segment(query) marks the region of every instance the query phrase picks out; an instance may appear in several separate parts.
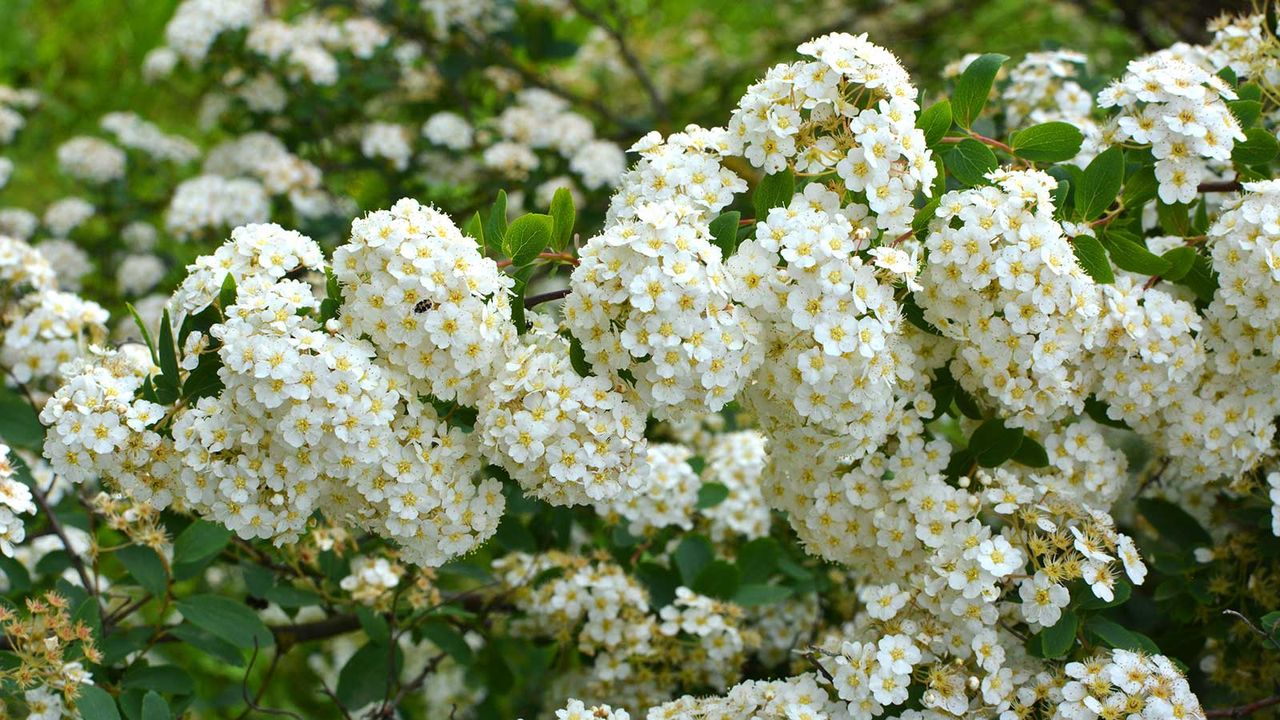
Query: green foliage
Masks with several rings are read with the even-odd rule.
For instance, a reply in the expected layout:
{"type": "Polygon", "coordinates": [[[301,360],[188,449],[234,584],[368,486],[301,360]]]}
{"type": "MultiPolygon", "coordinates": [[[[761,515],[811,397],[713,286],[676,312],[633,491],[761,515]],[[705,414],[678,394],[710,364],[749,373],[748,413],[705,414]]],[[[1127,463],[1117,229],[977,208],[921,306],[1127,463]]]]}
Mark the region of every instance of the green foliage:
{"type": "Polygon", "coordinates": [[[1084,139],[1081,131],[1069,123],[1055,121],[1032,126],[1014,133],[1011,137],[1010,145],[1016,156],[1036,162],[1053,163],[1066,161],[1078,154],[1084,139]]]}
{"type": "Polygon", "coordinates": [[[767,175],[763,177],[757,186],[753,198],[753,202],[757,220],[764,221],[770,209],[784,206],[789,203],[795,192],[795,177],[789,169],[767,175]]]}
{"type": "Polygon", "coordinates": [[[988,53],[980,56],[971,62],[956,82],[951,102],[955,122],[962,128],[969,129],[981,113],[986,104],[997,73],[1002,65],[1009,60],[1009,56],[997,53],[988,53]]]}

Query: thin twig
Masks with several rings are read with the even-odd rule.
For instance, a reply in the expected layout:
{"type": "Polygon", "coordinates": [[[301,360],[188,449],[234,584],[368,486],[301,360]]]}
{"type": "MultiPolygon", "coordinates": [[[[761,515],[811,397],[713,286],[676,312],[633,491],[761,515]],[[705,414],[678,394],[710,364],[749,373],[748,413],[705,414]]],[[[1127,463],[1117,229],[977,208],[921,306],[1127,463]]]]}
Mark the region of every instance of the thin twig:
{"type": "Polygon", "coordinates": [[[620,26],[613,25],[605,21],[599,14],[587,7],[582,0],[570,0],[570,3],[576,12],[587,21],[600,28],[609,36],[616,46],[625,64],[638,81],[649,98],[655,118],[663,122],[667,121],[669,116],[668,108],[651,77],[631,48],[620,26]]]}
{"type": "Polygon", "coordinates": [[[249,676],[259,654],[259,642],[255,636],[253,651],[242,680],[242,694],[247,707],[235,720],[244,720],[253,711],[260,712],[264,714],[296,718],[298,720],[303,720],[302,716],[294,712],[282,709],[264,707],[258,704],[265,692],[279,662],[281,652],[277,649],[265,673],[262,684],[257,693],[251,699],[248,687],[249,676]]]}

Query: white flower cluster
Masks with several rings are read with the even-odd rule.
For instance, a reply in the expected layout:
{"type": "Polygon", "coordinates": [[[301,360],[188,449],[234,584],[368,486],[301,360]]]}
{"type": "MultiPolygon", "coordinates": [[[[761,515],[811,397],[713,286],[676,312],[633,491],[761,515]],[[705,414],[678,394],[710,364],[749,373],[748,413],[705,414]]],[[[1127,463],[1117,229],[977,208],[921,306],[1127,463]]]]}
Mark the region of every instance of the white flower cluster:
{"type": "Polygon", "coordinates": [[[128,112],[116,112],[103,115],[99,124],[102,129],[113,134],[120,145],[129,149],[137,150],[156,160],[182,164],[195,160],[199,155],[199,149],[190,141],[182,137],[165,133],[157,126],[134,113],[128,112]]]}
{"type": "Polygon", "coordinates": [[[911,204],[917,191],[928,193],[937,171],[921,130],[916,128],[917,94],[905,69],[891,52],[868,41],[865,37],[833,32],[801,45],[797,51],[816,60],[775,66],[743,96],[729,124],[730,152],[741,155],[768,174],[791,167],[798,172],[825,174],[834,170],[843,184],[874,216],[875,226],[894,236],[909,230],[914,211],[911,204]]]}
{"type": "Polygon", "coordinates": [[[765,502],[761,480],[768,461],[765,437],[756,430],[745,430],[715,435],[704,451],[706,464],[702,476],[703,481],[719,483],[729,490],[724,500],[714,506],[698,511],[708,522],[710,539],[715,542],[722,542],[732,536],[753,539],[768,535],[771,522],[769,506],[765,502]]]}
{"type": "Polygon", "coordinates": [[[70,177],[95,185],[101,185],[124,178],[127,158],[125,152],[114,144],[98,138],[87,136],[77,136],[62,143],[57,149],[56,155],[59,169],[70,177]]]}
{"type": "Polygon", "coordinates": [[[96,208],[85,199],[77,197],[66,197],[50,204],[46,209],[42,219],[44,226],[56,237],[66,237],[96,214],[96,208]]]}
{"type": "Polygon", "coordinates": [[[1083,167],[1098,154],[1102,144],[1102,127],[1093,119],[1094,97],[1080,83],[1087,60],[1084,54],[1068,50],[1050,50],[1029,53],[1008,72],[1008,83],[1001,88],[1002,107],[1010,127],[1018,128],[1030,125],[1057,121],[1070,123],[1081,131],[1084,137],[1081,150],[1070,162],[1083,167]]]}
{"type": "Polygon", "coordinates": [[[75,295],[57,290],[52,265],[39,251],[20,241],[0,235],[0,329],[3,333],[3,344],[0,348],[0,363],[14,382],[23,384],[30,391],[37,392],[53,388],[62,379],[61,366],[84,353],[90,345],[103,342],[107,336],[108,313],[100,306],[75,295]]]}
{"type": "Polygon", "coordinates": [[[720,163],[725,133],[694,128],[661,141],[653,132],[632,148],[642,154],[640,163],[624,176],[622,186],[612,202],[604,231],[586,243],[571,279],[572,292],[563,309],[568,327],[581,342],[589,360],[600,370],[632,372],[642,399],[661,417],[718,410],[737,394],[759,361],[758,323],[732,301],[734,284],[726,275],[720,250],[712,243],[708,224],[747,184],[720,163]]]}
{"type": "Polygon", "coordinates": [[[471,124],[462,116],[456,113],[448,111],[434,113],[424,124],[421,131],[424,138],[433,144],[457,151],[464,151],[470,149],[474,141],[475,131],[471,124]]]}
{"type": "Polygon", "coordinates": [[[1094,333],[1102,308],[1097,285],[1077,264],[1073,250],[1054,214],[1052,195],[1058,181],[1041,171],[995,171],[987,175],[995,184],[944,194],[925,242],[929,260],[920,280],[924,291],[915,294],[926,319],[946,336],[961,343],[951,369],[969,390],[980,389],[1020,423],[1050,422],[1068,412],[1080,412],[1089,390],[1076,364],[1093,347],[1094,333]]]}
{"type": "Polygon", "coordinates": [[[581,700],[571,699],[563,709],[556,710],[555,715],[556,720],[630,720],[630,716],[625,710],[613,708],[607,705],[602,705],[587,707],[581,700]]]}
{"type": "Polygon", "coordinates": [[[25,528],[21,514],[35,514],[37,510],[30,488],[24,483],[17,479],[9,446],[0,442],[0,553],[8,557],[14,557],[14,547],[25,539],[25,528]]]}
{"type": "Polygon", "coordinates": [[[270,217],[270,200],[261,183],[245,178],[227,178],[217,175],[199,175],[178,185],[171,198],[165,214],[166,229],[181,239],[187,239],[207,233],[248,224],[266,222],[270,217]]]}
{"type": "Polygon", "coordinates": [[[320,303],[309,284],[287,277],[300,272],[321,270],[321,252],[311,240],[273,225],[239,227],[219,255],[199,261],[172,302],[180,318],[202,312],[212,301],[228,272],[236,281],[236,297],[206,336],[196,331],[182,340],[182,368],[192,374],[206,361],[201,355],[217,352],[222,392],[169,411],[135,396],[148,373],[114,358],[84,366],[47,406],[41,418],[53,428],[45,448],[56,469],[77,480],[90,473],[110,478],[132,496],[160,507],[174,504],[208,516],[247,538],[262,537],[284,543],[300,535],[312,513],[321,507],[331,519],[360,526],[399,543],[403,559],[432,566],[473,548],[495,530],[504,503],[497,481],[476,481],[482,464],[471,436],[447,426],[396,373],[383,368],[371,344],[315,327],[320,303]],[[155,432],[172,417],[172,440],[155,432]]]}
{"type": "Polygon", "coordinates": [[[3,189],[8,183],[11,177],[15,167],[13,162],[7,158],[0,157],[0,189],[3,189]]]}
{"type": "Polygon", "coordinates": [[[677,588],[674,602],[660,610],[659,632],[668,637],[684,636],[696,639],[700,650],[687,659],[681,669],[699,679],[699,684],[704,683],[721,690],[738,677],[738,670],[745,658],[748,643],[738,626],[740,622],[739,609],[681,586],[677,588]]]}
{"type": "MultiPolygon", "coordinates": [[[[337,81],[340,71],[340,61],[333,53],[349,52],[356,59],[367,60],[379,49],[387,45],[390,39],[390,32],[373,18],[362,16],[351,17],[336,23],[318,14],[307,13],[287,21],[273,17],[260,20],[253,25],[246,39],[246,48],[274,62],[282,62],[289,78],[295,81],[301,80],[321,86],[333,85],[337,81]]],[[[272,77],[264,74],[260,78],[272,77]]]]}
{"type": "Polygon", "coordinates": [[[574,639],[580,652],[595,657],[595,672],[607,680],[623,680],[633,673],[629,658],[648,655],[653,651],[651,643],[659,633],[657,622],[649,612],[648,594],[641,585],[612,563],[596,562],[556,552],[537,555],[516,553],[494,560],[493,567],[503,585],[513,590],[512,601],[526,616],[513,621],[518,632],[534,635],[567,636],[574,639]],[[559,574],[539,585],[532,582],[534,578],[558,568],[559,574]]]}
{"type": "Polygon", "coordinates": [[[776,208],[757,223],[756,237],[745,241],[727,265],[730,273],[742,286],[737,296],[764,327],[765,359],[761,381],[748,390],[748,401],[768,425],[805,425],[810,432],[822,432],[854,451],[865,451],[878,445],[883,436],[873,434],[878,426],[872,419],[889,415],[895,402],[894,388],[899,380],[911,378],[911,351],[899,338],[902,316],[890,277],[884,280],[875,266],[861,258],[874,229],[860,222],[866,210],[857,204],[842,209],[839,194],[812,183],[785,208],[776,208]]]}
{"type": "Polygon", "coordinates": [[[701,697],[685,696],[648,710],[645,720],[714,720],[736,718],[751,718],[755,720],[836,720],[850,716],[847,704],[833,699],[814,673],[808,673],[781,680],[768,681],[750,680],[734,686],[724,697],[701,697]]]}
{"type": "Polygon", "coordinates": [[[88,253],[73,241],[65,238],[54,238],[41,241],[35,248],[47,259],[57,274],[57,284],[60,289],[71,292],[80,291],[83,279],[93,271],[94,267],[88,253]]]}
{"type": "Polygon", "coordinates": [[[1227,83],[1206,69],[1171,57],[1165,52],[1130,61],[1124,77],[1114,81],[1098,95],[1098,104],[1105,108],[1116,107],[1120,109],[1112,135],[1115,142],[1127,141],[1150,146],[1156,159],[1155,170],[1159,185],[1159,198],[1167,203],[1189,203],[1197,197],[1199,183],[1210,174],[1212,162],[1229,163],[1234,142],[1244,140],[1245,136],[1226,102],[1237,97],[1227,83]]]}
{"type": "Polygon", "coordinates": [[[485,157],[487,164],[500,163],[500,158],[538,150],[553,149],[569,162],[571,170],[581,178],[584,186],[591,190],[615,186],[626,169],[626,161],[622,150],[614,143],[596,138],[592,124],[587,118],[571,110],[566,101],[542,89],[530,88],[518,93],[514,104],[504,109],[492,122],[502,142],[512,145],[501,153],[495,153],[492,162],[488,152],[485,157]]]}
{"type": "Polygon", "coordinates": [[[464,235],[445,214],[410,199],[401,199],[389,210],[375,212],[353,222],[350,242],[334,252],[333,270],[342,287],[345,303],[340,321],[355,336],[367,336],[390,367],[400,374],[407,389],[474,406],[504,359],[504,349],[515,337],[508,295],[513,279],[500,272],[495,262],[481,254],[474,240],[464,235]]]}
{"type": "Polygon", "coordinates": [[[355,601],[368,605],[375,605],[399,584],[405,568],[383,557],[358,556],[351,561],[351,573],[339,582],[340,588],[351,595],[355,601]]]}
{"type": "Polygon", "coordinates": [[[319,168],[289,152],[283,142],[268,132],[252,132],[222,143],[210,150],[203,163],[202,173],[228,178],[247,177],[259,182],[269,196],[286,196],[295,210],[305,217],[313,217],[328,211],[331,204],[322,188],[322,174],[319,168]]]}
{"type": "MultiPolygon", "coordinates": [[[[645,421],[633,389],[600,376],[580,377],[571,366],[569,342],[549,328],[537,326],[518,341],[509,340],[478,405],[477,432],[494,462],[503,466],[528,494],[558,505],[587,504],[609,501],[622,505],[632,501],[643,504],[646,496],[663,494],[662,489],[644,490],[651,481],[644,437],[645,421]]],[[[659,472],[653,479],[666,487],[671,479],[659,472]]]]}
{"type": "Polygon", "coordinates": [[[165,263],[159,256],[150,254],[130,254],[121,260],[116,272],[116,283],[121,294],[130,297],[136,297],[144,295],[155,287],[165,276],[167,269],[165,263]]]}
{"type": "Polygon", "coordinates": [[[165,35],[167,47],[191,63],[202,62],[220,34],[249,27],[262,13],[263,3],[258,0],[183,0],[166,26],[165,35]]]}
{"type": "Polygon", "coordinates": [[[13,141],[18,131],[24,127],[26,122],[23,112],[31,110],[40,104],[40,96],[36,91],[29,89],[20,89],[5,85],[0,85],[0,145],[7,145],[13,141]]]}
{"type": "Polygon", "coordinates": [[[382,159],[388,161],[395,170],[403,172],[407,169],[413,154],[409,131],[405,126],[387,122],[373,122],[363,127],[360,145],[362,154],[368,159],[382,159]]]}
{"type": "Polygon", "coordinates": [[[633,535],[641,536],[654,529],[669,527],[691,529],[701,481],[689,463],[694,453],[685,445],[659,443],[649,445],[643,462],[648,468],[648,482],[641,492],[622,494],[610,502],[596,505],[601,515],[613,515],[626,519],[628,531],[633,535]]]}
{"type": "Polygon", "coordinates": [[[1069,720],[1093,720],[1101,718],[1138,715],[1157,720],[1167,720],[1179,718],[1204,718],[1205,714],[1184,676],[1170,659],[1161,655],[1150,656],[1116,648],[1106,655],[1099,655],[1082,662],[1069,663],[1064,670],[1070,680],[1061,688],[1062,702],[1057,709],[1057,716],[1069,720]]]}

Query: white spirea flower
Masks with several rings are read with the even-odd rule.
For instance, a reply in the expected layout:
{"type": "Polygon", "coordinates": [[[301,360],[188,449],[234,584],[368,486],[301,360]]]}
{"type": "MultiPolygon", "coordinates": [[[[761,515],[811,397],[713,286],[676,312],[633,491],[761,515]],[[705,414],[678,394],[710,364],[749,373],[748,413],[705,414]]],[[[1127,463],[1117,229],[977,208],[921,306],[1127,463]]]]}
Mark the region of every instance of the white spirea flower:
{"type": "Polygon", "coordinates": [[[768,460],[765,435],[753,430],[746,430],[731,433],[715,435],[709,447],[704,451],[706,464],[703,472],[702,481],[723,484],[729,492],[723,501],[699,512],[710,526],[709,535],[714,542],[723,542],[733,535],[753,539],[768,535],[770,526],[770,511],[763,495],[762,475],[768,460]]]}
{"type": "Polygon", "coordinates": [[[109,142],[94,137],[84,136],[77,136],[59,145],[56,152],[59,169],[70,177],[95,185],[102,185],[124,177],[127,159],[124,151],[109,142]]]}
{"type": "Polygon", "coordinates": [[[474,240],[462,234],[448,217],[411,199],[401,199],[389,210],[375,212],[353,222],[350,242],[335,251],[333,267],[344,293],[343,325],[355,336],[367,336],[390,366],[405,376],[405,382],[418,391],[473,406],[503,360],[503,347],[515,337],[508,292],[514,280],[499,271],[495,262],[482,256],[474,240]]]}
{"type": "Polygon", "coordinates": [[[466,119],[456,113],[446,111],[442,111],[431,116],[422,127],[422,135],[430,142],[457,151],[463,151],[470,148],[474,140],[474,129],[466,119]]]}
{"type": "Polygon", "coordinates": [[[185,181],[176,188],[165,214],[165,227],[179,238],[186,239],[206,233],[247,224],[266,222],[270,217],[270,204],[268,196],[259,182],[244,178],[226,178],[216,175],[201,175],[185,181]]]}
{"type": "Polygon", "coordinates": [[[769,681],[749,680],[734,686],[722,697],[696,697],[689,695],[650,709],[645,720],[670,720],[688,718],[751,718],[761,720],[834,720],[850,716],[850,706],[844,702],[832,699],[814,672],[785,679],[769,681]]]}
{"type": "Polygon", "coordinates": [[[64,238],[52,238],[38,243],[36,248],[49,262],[56,272],[59,288],[71,292],[79,291],[84,277],[93,271],[93,264],[88,254],[75,243],[64,238]]]}
{"type": "Polygon", "coordinates": [[[15,477],[16,472],[12,463],[10,447],[0,442],[0,552],[7,557],[14,557],[14,547],[25,539],[25,529],[22,515],[28,514],[34,515],[37,510],[29,487],[15,477]]]}
{"type": "Polygon", "coordinates": [[[961,343],[952,371],[970,391],[981,390],[1021,423],[1045,423],[1072,411],[1080,412],[1090,389],[1077,363],[1094,346],[1102,295],[1096,283],[1080,268],[1062,227],[1055,219],[1052,193],[1058,182],[1041,171],[995,171],[989,175],[995,184],[944,194],[924,245],[930,257],[921,279],[924,290],[916,296],[926,319],[947,336],[961,343]]]}
{"type": "Polygon", "coordinates": [[[608,705],[600,705],[588,707],[580,700],[571,699],[564,708],[555,711],[555,720],[631,720],[628,711],[613,708],[608,705]]]}
{"type": "Polygon", "coordinates": [[[154,159],[181,164],[191,162],[199,156],[199,149],[190,141],[182,137],[165,133],[159,127],[135,114],[128,112],[115,112],[104,115],[99,123],[102,128],[115,136],[118,143],[124,147],[142,152],[154,159]]]}
{"type": "Polygon", "coordinates": [[[572,291],[563,309],[568,327],[581,341],[589,360],[601,370],[633,372],[642,399],[661,417],[718,410],[735,396],[759,361],[758,324],[734,301],[734,285],[726,275],[719,248],[712,244],[708,223],[747,184],[720,163],[723,133],[692,128],[660,142],[655,132],[633,147],[642,154],[640,163],[624,176],[621,191],[614,197],[604,231],[586,243],[571,279],[572,291]]]}
{"type": "MultiPolygon", "coordinates": [[[[649,464],[646,460],[643,415],[637,410],[635,393],[623,383],[614,383],[605,377],[577,375],[569,360],[569,343],[548,327],[536,327],[518,340],[508,338],[488,386],[480,399],[476,430],[495,462],[503,466],[527,493],[557,505],[582,504],[612,500],[617,503],[644,502],[635,496],[638,491],[662,495],[665,485],[647,490],[649,464]]],[[[664,476],[658,481],[679,479],[664,476]]]]}
{"type": "Polygon", "coordinates": [[[350,573],[339,582],[339,587],[351,595],[352,599],[367,605],[374,605],[385,595],[397,586],[405,570],[402,566],[383,557],[358,556],[351,561],[350,573]]]}
{"type": "Polygon", "coordinates": [[[66,237],[73,231],[95,215],[97,209],[86,200],[76,197],[67,197],[54,202],[47,207],[43,217],[43,225],[56,237],[66,237]]]}
{"type": "Polygon", "coordinates": [[[936,172],[922,132],[915,127],[917,93],[905,69],[891,52],[868,41],[865,35],[831,33],[802,44],[797,51],[816,60],[775,66],[742,97],[728,126],[731,152],[741,155],[768,174],[788,168],[811,173],[836,172],[847,190],[874,214],[874,225],[892,236],[908,231],[914,212],[911,206],[916,191],[928,192],[936,172]]]}
{"type": "Polygon", "coordinates": [[[165,28],[165,37],[167,45],[189,62],[194,64],[203,61],[217,37],[223,33],[248,27],[262,13],[263,5],[259,0],[182,0],[165,28]]]}
{"type": "Polygon", "coordinates": [[[398,171],[406,171],[413,154],[413,150],[407,129],[403,126],[394,123],[374,122],[364,127],[360,143],[361,152],[367,159],[385,159],[398,171]]]}
{"type": "Polygon", "coordinates": [[[160,257],[150,254],[131,254],[121,260],[116,273],[116,280],[119,291],[124,295],[134,297],[144,295],[155,287],[165,275],[166,269],[165,263],[160,257]]]}
{"type": "Polygon", "coordinates": [[[1159,184],[1159,198],[1166,203],[1190,203],[1198,196],[1198,184],[1210,174],[1212,163],[1229,164],[1234,143],[1246,139],[1239,123],[1225,102],[1237,98],[1230,86],[1207,69],[1178,59],[1165,50],[1130,62],[1125,75],[1098,94],[1098,104],[1104,108],[1120,108],[1114,137],[1116,142],[1129,141],[1142,145],[1149,145],[1156,160],[1155,171],[1159,184]]]}
{"type": "Polygon", "coordinates": [[[693,527],[693,516],[701,481],[688,462],[693,456],[693,451],[682,445],[661,443],[649,445],[643,461],[648,470],[648,484],[641,492],[621,494],[610,502],[598,505],[598,510],[605,514],[613,513],[627,521],[627,529],[632,535],[641,536],[650,530],[668,527],[679,527],[687,530],[693,527]]]}
{"type": "Polygon", "coordinates": [[[1204,717],[1204,713],[1188,682],[1173,661],[1162,655],[1146,655],[1125,650],[1116,649],[1080,662],[1068,663],[1064,671],[1069,681],[1061,688],[1062,701],[1057,712],[1066,718],[1087,718],[1124,713],[1123,708],[1142,706],[1146,715],[1159,718],[1204,717]]]}

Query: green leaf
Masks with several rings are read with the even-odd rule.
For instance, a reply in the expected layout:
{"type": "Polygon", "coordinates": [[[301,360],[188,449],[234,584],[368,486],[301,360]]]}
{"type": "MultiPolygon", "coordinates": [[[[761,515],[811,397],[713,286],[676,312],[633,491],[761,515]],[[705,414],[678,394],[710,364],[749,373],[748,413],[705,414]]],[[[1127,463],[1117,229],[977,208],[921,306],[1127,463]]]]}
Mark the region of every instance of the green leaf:
{"type": "MultiPolygon", "coordinates": [[[[0,384],[0,439],[11,446],[23,448],[37,452],[42,452],[45,430],[34,408],[12,388],[0,384]]],[[[16,456],[10,455],[11,460],[16,460],[16,456]]]]}
{"type": "Polygon", "coordinates": [[[1083,142],[1083,135],[1079,129],[1069,123],[1056,121],[1032,126],[1012,134],[1010,145],[1017,156],[1036,162],[1056,163],[1065,161],[1077,155],[1083,142]]]}
{"type": "Polygon", "coordinates": [[[1109,601],[1097,597],[1082,583],[1080,583],[1082,592],[1077,593],[1073,592],[1073,598],[1079,598],[1078,603],[1073,601],[1072,605],[1078,608],[1086,610],[1098,610],[1120,605],[1128,601],[1132,594],[1132,585],[1125,580],[1117,579],[1113,588],[1113,598],[1109,601]]]}
{"type": "Polygon", "coordinates": [[[452,626],[442,621],[425,623],[421,628],[421,633],[443,651],[447,653],[462,665],[470,665],[474,653],[462,634],[452,626]]]}
{"type": "Polygon", "coordinates": [[[1179,246],[1171,249],[1159,256],[1170,264],[1170,269],[1164,272],[1162,276],[1166,279],[1172,281],[1178,281],[1185,277],[1192,268],[1198,256],[1194,248],[1187,246],[1179,246]]]}
{"type": "Polygon", "coordinates": [[[985,422],[974,431],[969,440],[968,450],[973,453],[979,465],[985,467],[995,467],[1010,459],[1018,452],[1023,440],[1023,431],[1018,428],[1009,428],[1000,419],[992,419],[985,422]]]}
{"type": "Polygon", "coordinates": [[[272,634],[254,611],[240,602],[216,595],[203,594],[188,597],[176,602],[176,606],[186,621],[223,639],[238,647],[252,648],[256,645],[262,649],[275,643],[272,634]]]}
{"type": "Polygon", "coordinates": [[[191,694],[194,690],[194,684],[191,678],[186,672],[174,665],[163,665],[153,666],[135,665],[126,672],[120,685],[126,689],[140,689],[172,694],[191,694]]]}
{"type": "Polygon", "coordinates": [[[714,560],[700,571],[691,588],[695,592],[722,600],[730,600],[736,593],[741,582],[741,572],[736,566],[723,560],[714,560]]]}
{"type": "Polygon", "coordinates": [[[160,695],[153,691],[148,691],[143,700],[141,720],[171,720],[171,714],[168,705],[160,695]]]}
{"type": "Polygon", "coordinates": [[[149,330],[134,306],[130,303],[126,303],[126,308],[131,315],[139,331],[143,341],[150,353],[152,361],[155,365],[159,366],[159,360],[154,343],[151,337],[149,330]]]}
{"type": "Polygon", "coordinates": [[[512,222],[503,239],[504,253],[511,259],[514,266],[520,267],[530,264],[549,246],[553,236],[554,221],[549,215],[531,213],[521,216],[512,222]]]}
{"type": "Polygon", "coordinates": [[[553,232],[551,244],[552,248],[558,252],[565,250],[568,246],[572,238],[576,217],[576,211],[571,192],[566,188],[561,187],[556,190],[553,196],[550,207],[550,215],[553,221],[553,232]]]}
{"type": "Polygon", "coordinates": [[[592,375],[592,368],[585,355],[585,351],[581,343],[576,337],[569,335],[570,349],[569,357],[572,366],[577,374],[581,377],[587,377],[592,375]]]}
{"type": "Polygon", "coordinates": [[[139,585],[156,597],[162,597],[166,595],[168,583],[168,575],[162,559],[149,547],[141,545],[129,545],[117,551],[116,556],[139,585]]]}
{"type": "Polygon", "coordinates": [[[1041,647],[1044,657],[1049,658],[1057,658],[1065,656],[1074,644],[1079,623],[1079,619],[1074,613],[1065,612],[1054,626],[1044,628],[1040,633],[1041,647]]]}
{"type": "Polygon", "coordinates": [[[1227,103],[1228,107],[1239,121],[1241,128],[1250,128],[1257,120],[1260,116],[1263,108],[1262,104],[1256,100],[1236,100],[1227,103]]]}
{"type": "Polygon", "coordinates": [[[1172,265],[1169,261],[1154,254],[1143,245],[1119,232],[1110,231],[1103,234],[1102,242],[1115,265],[1124,270],[1150,276],[1161,275],[1170,270],[1172,265]]]}
{"type": "Polygon", "coordinates": [[[1001,66],[1010,58],[1006,55],[991,53],[982,55],[971,62],[956,82],[951,101],[955,122],[967,130],[980,114],[985,106],[995,78],[1001,66]]]}
{"type": "Polygon", "coordinates": [[[741,585],[731,600],[736,604],[745,607],[751,607],[772,604],[782,601],[794,594],[793,589],[786,586],[754,583],[741,585]]]}
{"type": "Polygon", "coordinates": [[[121,717],[114,699],[104,690],[94,685],[82,685],[79,690],[76,706],[82,720],[120,720],[121,717]]]}
{"type": "Polygon", "coordinates": [[[1111,647],[1150,654],[1159,654],[1160,650],[1151,639],[1141,634],[1127,629],[1117,623],[1099,615],[1089,618],[1085,624],[1085,629],[1111,647]]]}
{"type": "MultiPolygon", "coordinates": [[[[219,307],[225,312],[227,309],[235,304],[237,296],[237,285],[234,276],[230,273],[226,273],[220,287],[219,296],[219,307]]],[[[333,281],[336,282],[336,276],[333,281]]]]}
{"type": "Polygon", "coordinates": [[[1273,611],[1262,616],[1260,623],[1262,629],[1271,635],[1275,635],[1277,630],[1280,629],[1280,611],[1273,611]]]}
{"type": "Polygon", "coordinates": [[[710,222],[709,229],[713,243],[721,249],[723,259],[727,260],[736,250],[738,242],[738,232],[740,221],[740,211],[731,211],[719,215],[710,222]]]}
{"type": "Polygon", "coordinates": [[[240,667],[244,665],[245,661],[239,649],[216,635],[200,629],[189,623],[183,623],[166,630],[167,634],[232,666],[240,667]]]}
{"type": "Polygon", "coordinates": [[[1157,217],[1159,224],[1166,234],[1184,237],[1191,235],[1191,221],[1189,213],[1189,205],[1181,203],[1169,204],[1159,201],[1157,205],[1157,217]]]}
{"type": "Polygon", "coordinates": [[[790,169],[767,175],[762,178],[753,195],[753,201],[757,221],[765,221],[769,210],[775,207],[782,207],[787,205],[793,197],[795,190],[795,178],[790,169]]]}
{"type": "Polygon", "coordinates": [[[1049,460],[1046,450],[1043,445],[1029,437],[1024,435],[1018,448],[1011,459],[1016,462],[1027,467],[1040,468],[1048,466],[1049,460]]]}
{"type": "Polygon", "coordinates": [[[161,375],[155,378],[156,391],[162,405],[175,402],[180,396],[179,389],[179,368],[169,312],[167,307],[163,313],[157,348],[161,375]]]}
{"type": "Polygon", "coordinates": [[[394,650],[395,668],[392,667],[393,651],[387,644],[367,643],[352,655],[339,673],[335,694],[348,708],[358,708],[385,697],[391,683],[401,664],[401,651],[397,646],[394,650]]]}
{"type": "Polygon", "coordinates": [[[507,197],[505,191],[499,190],[498,194],[482,227],[483,238],[489,250],[496,253],[501,252],[507,230],[507,197]]]}
{"type": "Polygon", "coordinates": [[[698,491],[696,509],[707,509],[718,505],[726,499],[729,493],[729,488],[723,484],[711,482],[702,485],[698,491]]]}
{"type": "Polygon", "coordinates": [[[1131,173],[1125,181],[1121,199],[1126,209],[1133,210],[1156,198],[1158,194],[1159,182],[1155,175],[1153,166],[1146,165],[1131,173]]]}
{"type": "Polygon", "coordinates": [[[173,561],[175,565],[202,561],[218,554],[227,546],[233,533],[221,525],[203,520],[195,520],[177,537],[174,543],[173,561]]]}
{"type": "Polygon", "coordinates": [[[1091,161],[1085,169],[1075,190],[1075,204],[1077,215],[1084,220],[1092,220],[1102,216],[1115,200],[1121,189],[1124,178],[1125,163],[1122,150],[1117,147],[1111,147],[1101,153],[1091,161]]]}
{"type": "Polygon", "coordinates": [[[1198,521],[1179,506],[1166,500],[1154,498],[1144,498],[1137,501],[1142,515],[1157,531],[1162,537],[1190,548],[1213,545],[1212,540],[1208,533],[1201,527],[1198,521]]]}
{"type": "Polygon", "coordinates": [[[713,559],[714,553],[710,542],[704,537],[700,535],[687,535],[678,545],[674,554],[674,562],[685,585],[691,587],[702,571],[713,559]]]}
{"type": "Polygon", "coordinates": [[[1275,158],[1280,151],[1280,143],[1270,131],[1260,128],[1252,128],[1246,131],[1246,139],[1234,145],[1231,153],[1232,161],[1239,165],[1259,165],[1268,163],[1275,158]]]}
{"type": "Polygon", "coordinates": [[[463,226],[462,229],[463,234],[474,239],[483,254],[485,247],[485,237],[483,225],[479,212],[477,210],[463,226]]]}
{"type": "Polygon", "coordinates": [[[924,132],[927,147],[934,148],[940,141],[953,124],[952,108],[949,100],[942,100],[927,108],[918,116],[916,126],[924,132]]]}
{"type": "Polygon", "coordinates": [[[943,155],[945,165],[950,174],[965,186],[970,187],[985,183],[985,175],[998,167],[997,158],[988,146],[971,138],[966,138],[943,155]]]}
{"type": "Polygon", "coordinates": [[[1072,239],[1072,248],[1078,263],[1085,272],[1098,283],[1109,284],[1114,282],[1114,275],[1104,247],[1096,238],[1085,235],[1079,235],[1072,239]]]}
{"type": "Polygon", "coordinates": [[[361,605],[356,608],[355,613],[360,624],[370,642],[385,645],[390,645],[390,628],[387,621],[379,614],[375,613],[373,609],[367,606],[361,605]]]}
{"type": "Polygon", "coordinates": [[[778,562],[782,552],[778,542],[770,537],[762,537],[750,541],[740,548],[737,557],[737,564],[742,573],[742,578],[744,582],[753,584],[762,583],[770,577],[778,567],[778,562]]]}

